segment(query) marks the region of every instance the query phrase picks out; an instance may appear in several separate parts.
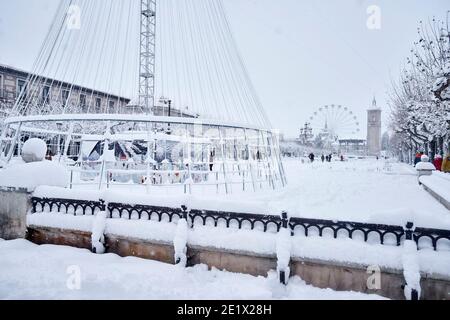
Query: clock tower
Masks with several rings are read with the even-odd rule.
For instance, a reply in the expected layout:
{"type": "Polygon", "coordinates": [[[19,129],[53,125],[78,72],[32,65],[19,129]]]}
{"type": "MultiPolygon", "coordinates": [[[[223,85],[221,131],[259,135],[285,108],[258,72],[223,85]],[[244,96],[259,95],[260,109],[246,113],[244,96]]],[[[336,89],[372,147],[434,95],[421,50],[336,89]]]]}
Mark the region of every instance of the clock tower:
{"type": "Polygon", "coordinates": [[[368,156],[380,156],[381,150],[381,116],[382,112],[380,108],[377,107],[377,102],[375,96],[372,103],[372,107],[368,111],[368,121],[367,136],[367,140],[368,156]]]}

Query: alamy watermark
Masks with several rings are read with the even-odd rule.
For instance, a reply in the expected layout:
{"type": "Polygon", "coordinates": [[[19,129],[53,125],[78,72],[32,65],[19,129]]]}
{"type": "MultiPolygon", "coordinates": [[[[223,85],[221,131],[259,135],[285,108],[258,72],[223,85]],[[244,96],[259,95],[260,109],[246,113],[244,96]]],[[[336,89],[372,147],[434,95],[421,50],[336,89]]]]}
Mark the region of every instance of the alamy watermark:
{"type": "Polygon", "coordinates": [[[380,30],[382,26],[382,17],[381,8],[376,5],[372,5],[367,8],[367,13],[368,17],[367,20],[366,25],[369,30],[380,30]]]}
{"type": "Polygon", "coordinates": [[[69,30],[77,30],[81,29],[81,8],[77,5],[71,5],[68,10],[67,13],[66,23],[69,30]]]}
{"type": "Polygon", "coordinates": [[[70,290],[74,291],[77,290],[81,290],[81,269],[80,267],[76,265],[71,265],[73,266],[69,266],[66,270],[66,275],[67,273],[68,277],[66,281],[66,287],[70,290]]]}
{"type": "Polygon", "coordinates": [[[380,290],[381,288],[381,270],[379,266],[369,266],[367,269],[367,273],[370,275],[367,280],[367,288],[370,290],[380,290]]]}

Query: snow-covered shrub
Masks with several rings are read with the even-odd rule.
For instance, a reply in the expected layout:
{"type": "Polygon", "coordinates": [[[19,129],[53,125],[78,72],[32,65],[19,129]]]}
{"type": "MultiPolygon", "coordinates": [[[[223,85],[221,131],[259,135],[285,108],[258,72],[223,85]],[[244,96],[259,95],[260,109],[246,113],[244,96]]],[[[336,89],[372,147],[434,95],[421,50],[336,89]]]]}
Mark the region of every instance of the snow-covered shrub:
{"type": "Polygon", "coordinates": [[[27,163],[42,161],[43,161],[46,155],[47,151],[47,147],[46,142],[42,140],[37,138],[33,138],[28,140],[27,140],[22,147],[22,150],[21,155],[24,162],[27,163]]]}
{"type": "Polygon", "coordinates": [[[93,222],[92,229],[91,241],[92,245],[92,251],[95,253],[99,254],[103,254],[105,251],[105,245],[104,247],[105,240],[104,235],[106,224],[106,219],[107,215],[106,212],[102,211],[97,213],[93,222]]]}
{"type": "Polygon", "coordinates": [[[188,229],[188,224],[186,219],[180,219],[178,222],[176,231],[175,236],[173,241],[175,254],[174,257],[176,264],[182,267],[185,267],[187,263],[187,251],[188,229]]]}

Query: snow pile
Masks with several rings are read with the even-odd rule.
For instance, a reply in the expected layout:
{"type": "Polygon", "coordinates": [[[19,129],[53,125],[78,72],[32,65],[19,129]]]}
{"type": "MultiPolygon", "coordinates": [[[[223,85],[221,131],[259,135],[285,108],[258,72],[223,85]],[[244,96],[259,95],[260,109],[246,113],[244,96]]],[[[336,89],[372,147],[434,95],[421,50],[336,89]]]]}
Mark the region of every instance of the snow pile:
{"type": "Polygon", "coordinates": [[[434,174],[430,176],[423,176],[419,178],[419,180],[422,184],[430,189],[448,202],[450,202],[450,181],[445,178],[443,174],[434,174]]]}
{"type": "Polygon", "coordinates": [[[64,229],[78,231],[87,232],[91,232],[94,218],[93,216],[78,216],[63,214],[56,212],[46,212],[42,213],[36,213],[27,215],[27,226],[31,227],[35,226],[38,227],[38,226],[50,228],[64,229]]]}
{"type": "Polygon", "coordinates": [[[432,170],[432,171],[436,170],[435,166],[431,163],[429,162],[418,162],[416,166],[416,170],[432,170]]]}
{"type": "Polygon", "coordinates": [[[182,267],[186,267],[187,259],[187,255],[186,257],[187,252],[188,232],[188,224],[186,219],[180,219],[177,226],[173,242],[175,254],[174,258],[176,264],[182,267]]]}
{"type": "MultiPolygon", "coordinates": [[[[214,269],[210,271],[204,265],[186,269],[181,272],[179,268],[170,264],[130,257],[122,258],[115,254],[101,255],[93,255],[89,250],[49,245],[39,246],[24,240],[0,241],[0,255],[2,263],[0,263],[0,299],[40,299],[60,299],[125,300],[129,299],[192,300],[206,299],[211,300],[268,300],[273,298],[267,278],[227,272],[214,269]],[[68,289],[67,282],[78,274],[70,272],[74,266],[80,266],[81,290],[68,289]]],[[[293,279],[287,287],[288,294],[285,299],[383,299],[379,296],[348,292],[340,292],[308,286],[300,280],[293,279]]]]}
{"type": "Polygon", "coordinates": [[[102,211],[103,212],[98,212],[93,222],[91,240],[93,253],[102,254],[105,252],[105,247],[104,245],[105,241],[104,234],[106,226],[106,219],[107,215],[106,212],[102,211]]]}
{"type": "Polygon", "coordinates": [[[95,201],[99,201],[102,195],[102,193],[98,191],[79,189],[70,189],[61,187],[47,186],[39,186],[33,191],[33,196],[39,198],[46,198],[65,199],[76,200],[95,201]]]}
{"type": "Polygon", "coordinates": [[[403,247],[402,261],[403,267],[403,274],[406,282],[404,290],[406,300],[412,300],[412,291],[415,290],[418,294],[418,298],[420,298],[421,290],[420,281],[421,279],[419,262],[417,248],[417,246],[415,242],[411,240],[405,240],[403,247]]]}
{"type": "Polygon", "coordinates": [[[6,187],[25,188],[31,191],[42,185],[65,187],[70,183],[70,176],[68,170],[62,165],[48,161],[42,161],[40,162],[35,162],[22,164],[18,164],[10,166],[0,172],[0,186],[6,187]]]}
{"type": "Polygon", "coordinates": [[[435,166],[430,162],[429,161],[429,157],[425,155],[424,154],[421,158],[421,162],[417,163],[416,166],[416,170],[420,171],[421,170],[432,170],[432,171],[436,170],[435,166]]]}
{"type": "Polygon", "coordinates": [[[34,138],[27,140],[23,145],[21,154],[22,158],[25,163],[36,162],[43,161],[46,155],[47,151],[47,147],[46,142],[42,140],[37,138],[34,138]]]}
{"type": "Polygon", "coordinates": [[[413,209],[409,208],[400,208],[402,209],[397,209],[389,210],[384,212],[376,213],[372,213],[367,220],[368,223],[379,224],[384,224],[404,227],[409,222],[417,222],[417,211],[413,209]]]}
{"type": "Polygon", "coordinates": [[[289,279],[290,273],[290,267],[289,267],[291,256],[291,251],[292,247],[290,230],[286,228],[281,228],[277,235],[276,244],[277,264],[277,268],[278,274],[283,271],[285,274],[285,283],[289,279]]]}

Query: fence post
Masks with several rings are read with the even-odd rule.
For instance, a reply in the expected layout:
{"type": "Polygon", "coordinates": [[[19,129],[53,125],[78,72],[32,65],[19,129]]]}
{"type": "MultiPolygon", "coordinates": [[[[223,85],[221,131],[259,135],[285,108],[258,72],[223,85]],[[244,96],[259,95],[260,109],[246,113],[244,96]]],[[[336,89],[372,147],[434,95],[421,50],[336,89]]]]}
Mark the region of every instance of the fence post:
{"type": "Polygon", "coordinates": [[[406,298],[415,301],[420,299],[419,289],[420,291],[420,269],[419,264],[417,258],[417,248],[418,244],[415,242],[414,235],[414,222],[407,222],[405,229],[405,242],[403,246],[404,253],[402,258],[403,262],[404,275],[405,279],[405,285],[401,286],[404,289],[406,298]]]}
{"type": "MultiPolygon", "coordinates": [[[[183,219],[185,219],[189,224],[189,212],[190,212],[187,207],[188,206],[182,205],[181,208],[183,212],[183,219]]],[[[191,221],[190,228],[193,228],[194,226],[194,222],[191,218],[191,221]]]]}
{"type": "Polygon", "coordinates": [[[413,237],[413,231],[414,223],[412,222],[407,222],[405,229],[405,240],[414,240],[413,237]]]}
{"type": "Polygon", "coordinates": [[[173,243],[175,253],[174,258],[175,265],[182,267],[186,267],[188,262],[187,249],[188,232],[189,228],[188,221],[189,214],[187,207],[184,205],[182,205],[181,208],[183,212],[182,218],[178,222],[173,243]]]}
{"type": "Polygon", "coordinates": [[[69,189],[72,189],[73,187],[73,168],[71,168],[70,171],[70,185],[69,189]]]}
{"type": "Polygon", "coordinates": [[[278,233],[277,238],[276,246],[277,260],[277,268],[280,284],[287,285],[290,272],[290,268],[291,250],[291,232],[289,229],[289,220],[287,212],[283,211],[281,214],[281,227],[278,233]]]}

